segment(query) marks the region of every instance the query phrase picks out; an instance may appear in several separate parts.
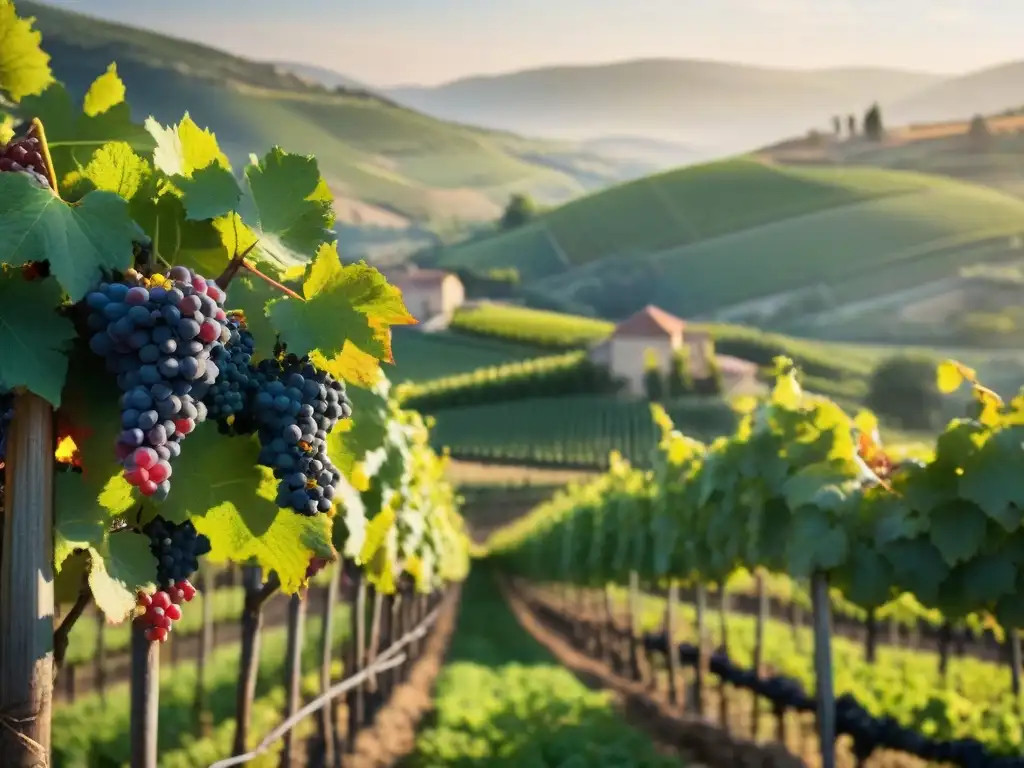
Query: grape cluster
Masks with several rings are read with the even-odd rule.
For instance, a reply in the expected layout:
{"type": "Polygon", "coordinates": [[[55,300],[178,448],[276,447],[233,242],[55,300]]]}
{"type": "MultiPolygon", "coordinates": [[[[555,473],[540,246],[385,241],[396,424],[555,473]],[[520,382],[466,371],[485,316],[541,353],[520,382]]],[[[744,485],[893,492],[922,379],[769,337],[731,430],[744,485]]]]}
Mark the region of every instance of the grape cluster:
{"type": "Polygon", "coordinates": [[[181,620],[182,612],[180,606],[181,602],[190,602],[196,594],[196,588],[184,579],[167,589],[158,590],[151,595],[141,591],[137,596],[136,623],[145,628],[147,641],[162,643],[166,640],[174,622],[181,620]]]}
{"type": "Polygon", "coordinates": [[[344,385],[325,372],[317,370],[306,358],[289,355],[261,361],[254,370],[251,411],[257,426],[261,447],[259,463],[272,468],[279,481],[277,497],[278,506],[292,509],[300,514],[311,516],[331,509],[341,474],[333,465],[327,454],[326,438],[338,421],[351,415],[351,406],[346,396],[344,385]]]}
{"type": "Polygon", "coordinates": [[[211,353],[211,359],[220,371],[215,382],[210,386],[203,399],[211,417],[220,421],[240,413],[245,407],[251,388],[251,362],[255,347],[255,341],[252,335],[245,327],[242,319],[237,314],[227,317],[225,326],[228,330],[229,338],[223,345],[216,346],[211,353]]]}
{"type": "Polygon", "coordinates": [[[121,432],[116,445],[117,456],[124,466],[124,477],[144,495],[163,500],[170,491],[171,459],[180,454],[180,441],[207,417],[207,406],[201,401],[218,378],[219,370],[213,359],[213,350],[231,339],[223,304],[226,295],[213,281],[209,281],[181,265],[164,274],[145,278],[131,269],[122,282],[105,282],[86,296],[91,351],[104,358],[109,371],[116,374],[121,396],[121,432]]]}
{"type": "Polygon", "coordinates": [[[47,170],[40,140],[30,133],[27,137],[13,140],[6,145],[0,147],[0,172],[19,172],[27,176],[38,186],[49,189],[50,185],[47,175],[47,170]]]}
{"type": "Polygon", "coordinates": [[[187,580],[199,567],[198,558],[211,550],[210,540],[204,535],[197,532],[191,520],[187,520],[182,524],[176,524],[158,516],[143,527],[143,531],[150,539],[150,549],[157,562],[157,585],[168,590],[174,585],[187,580]]]}

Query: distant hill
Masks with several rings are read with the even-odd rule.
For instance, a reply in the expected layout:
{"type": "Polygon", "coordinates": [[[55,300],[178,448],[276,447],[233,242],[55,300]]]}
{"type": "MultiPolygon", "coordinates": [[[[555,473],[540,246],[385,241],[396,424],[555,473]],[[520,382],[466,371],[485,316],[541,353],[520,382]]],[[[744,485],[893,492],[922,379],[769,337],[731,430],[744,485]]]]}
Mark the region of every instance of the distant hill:
{"type": "Polygon", "coordinates": [[[631,164],[599,157],[568,142],[541,141],[441,121],[365,93],[334,92],[271,63],[251,61],[209,47],[35,3],[18,0],[20,13],[35,16],[56,75],[79,97],[113,60],[126,84],[129,101],[139,118],[152,115],[165,124],[178,121],[187,110],[199,124],[212,128],[228,155],[238,161],[278,144],[292,151],[316,154],[325,177],[338,196],[340,220],[360,224],[403,221],[493,220],[512,192],[527,192],[550,205],[640,173],[631,164]]]}
{"type": "Polygon", "coordinates": [[[493,76],[465,78],[436,87],[404,87],[387,90],[387,94],[399,102],[440,118],[535,134],[585,139],[612,133],[651,136],[701,144],[713,144],[725,149],[748,148],[794,132],[803,133],[811,125],[826,126],[835,112],[860,114],[872,101],[890,102],[905,98],[942,79],[937,75],[886,69],[856,68],[801,71],[697,60],[642,60],[602,65],[549,67],[493,76]]]}
{"type": "Polygon", "coordinates": [[[352,90],[372,90],[371,88],[358,81],[331,69],[313,65],[288,62],[276,62],[275,66],[281,70],[292,73],[309,81],[320,84],[329,89],[340,88],[352,90]]]}
{"type": "Polygon", "coordinates": [[[1017,234],[1024,231],[1024,201],[987,188],[937,176],[865,167],[784,167],[744,158],[707,164],[656,175],[593,194],[550,211],[514,231],[443,250],[434,260],[442,267],[518,268],[533,303],[607,317],[622,317],[649,302],[686,317],[728,318],[777,317],[784,311],[808,312],[832,305],[908,288],[947,276],[1017,234]]]}
{"type": "Polygon", "coordinates": [[[1024,106],[1024,61],[1017,61],[981,70],[935,83],[903,99],[895,100],[888,111],[895,119],[910,121],[959,119],[967,119],[976,114],[997,114],[1010,109],[1019,109],[1024,106]]]}

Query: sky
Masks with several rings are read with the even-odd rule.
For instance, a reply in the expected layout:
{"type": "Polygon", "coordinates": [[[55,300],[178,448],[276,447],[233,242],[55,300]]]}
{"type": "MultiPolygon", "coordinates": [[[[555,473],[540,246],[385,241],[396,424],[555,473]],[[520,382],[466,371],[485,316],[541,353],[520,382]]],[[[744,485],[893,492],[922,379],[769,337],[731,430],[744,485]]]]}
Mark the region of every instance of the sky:
{"type": "Polygon", "coordinates": [[[54,5],[206,43],[251,58],[313,64],[335,70],[370,85],[435,84],[470,75],[499,73],[555,64],[586,64],[640,58],[696,58],[800,68],[872,65],[954,74],[1021,58],[1020,30],[1024,29],[1024,3],[1017,0],[360,0],[81,0],[43,0],[54,5]]]}

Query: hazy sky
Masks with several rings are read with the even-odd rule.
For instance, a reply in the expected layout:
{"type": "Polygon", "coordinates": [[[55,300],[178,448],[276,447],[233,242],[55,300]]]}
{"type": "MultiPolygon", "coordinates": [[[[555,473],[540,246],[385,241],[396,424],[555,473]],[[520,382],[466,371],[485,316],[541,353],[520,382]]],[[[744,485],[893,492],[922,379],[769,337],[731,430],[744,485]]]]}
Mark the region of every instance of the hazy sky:
{"type": "Polygon", "coordinates": [[[1019,0],[360,0],[44,0],[53,4],[207,43],[253,58],[297,61],[329,67],[372,85],[440,82],[471,74],[492,73],[558,63],[590,63],[633,58],[679,57],[711,59],[801,67],[873,64],[942,72],[964,71],[1022,57],[1021,32],[1024,28],[1024,3],[1019,0]]]}

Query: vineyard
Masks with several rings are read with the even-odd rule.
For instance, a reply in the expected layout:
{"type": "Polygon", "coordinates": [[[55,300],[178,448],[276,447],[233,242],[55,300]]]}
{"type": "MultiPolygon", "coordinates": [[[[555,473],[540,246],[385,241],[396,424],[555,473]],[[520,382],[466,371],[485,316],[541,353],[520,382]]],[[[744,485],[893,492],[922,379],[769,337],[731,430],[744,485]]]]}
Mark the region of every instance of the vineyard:
{"type": "Polygon", "coordinates": [[[366,263],[343,265],[333,235],[332,197],[314,158],[274,148],[235,171],[213,135],[185,115],[177,124],[135,123],[115,63],[99,74],[79,103],[53,76],[38,33],[8,0],[0,0],[0,240],[3,334],[9,353],[0,369],[3,398],[3,544],[0,568],[0,753],[11,766],[62,764],[95,752],[82,738],[120,745],[108,758],[140,767],[193,764],[200,752],[178,757],[194,687],[236,688],[231,707],[208,690],[217,733],[202,753],[236,766],[281,748],[284,761],[299,748],[292,732],[320,719],[319,749],[351,745],[382,704],[363,702],[385,672],[409,664],[468,568],[468,541],[442,458],[432,451],[423,418],[398,406],[380,364],[393,362],[390,327],[414,323],[397,289],[366,263]],[[109,711],[104,700],[79,699],[53,718],[54,681],[75,699],[74,669],[88,659],[91,644],[97,658],[128,648],[127,688],[109,711]],[[262,608],[276,594],[288,595],[287,626],[267,633],[264,653],[277,648],[288,689],[270,710],[255,696],[268,659],[261,658],[262,608]],[[244,592],[198,600],[193,580],[206,565],[242,567],[244,592]],[[160,675],[160,646],[195,633],[200,614],[199,666],[179,675],[160,675]],[[241,598],[236,647],[215,649],[205,631],[241,598]],[[323,570],[331,585],[322,616],[304,639],[308,582],[323,570]],[[300,710],[303,649],[321,656],[315,699],[300,710]],[[334,666],[337,605],[348,606],[353,630],[343,666],[334,666]],[[74,629],[85,614],[103,617],[104,630],[74,629]],[[336,700],[348,695],[349,728],[342,734],[336,700]],[[102,735],[87,722],[99,701],[105,713],[102,735]],[[283,715],[285,720],[268,734],[254,732],[283,715]],[[106,624],[125,627],[108,636],[106,624]],[[68,607],[55,623],[55,606],[68,607]]]}
{"type": "MultiPolygon", "coordinates": [[[[1017,765],[1003,756],[1021,754],[1022,740],[1017,716],[1021,669],[1018,592],[1019,487],[1009,467],[1019,461],[1021,401],[1005,403],[974,380],[974,372],[950,362],[939,367],[939,388],[950,393],[967,381],[974,394],[972,414],[950,423],[928,458],[897,461],[881,447],[873,420],[865,413],[852,420],[828,399],[803,393],[790,361],[780,359],[776,387],[765,402],[750,405],[734,433],[707,446],[678,432],[663,409],[653,409],[661,431],[659,458],[651,471],[641,471],[616,458],[609,473],[589,485],[577,486],[494,537],[491,547],[506,568],[537,583],[557,582],[593,592],[608,583],[630,585],[631,615],[639,621],[638,584],[669,591],[668,632],[643,638],[646,650],[661,653],[678,638],[676,594],[682,584],[694,589],[697,637],[705,637],[706,585],[727,582],[736,571],[780,575],[810,592],[813,617],[813,662],[766,620],[766,609],[759,610],[753,633],[720,647],[710,659],[710,671],[725,683],[766,697],[775,713],[815,711],[824,764],[833,765],[837,736],[850,737],[853,753],[863,761],[879,750],[896,749],[925,759],[964,766],[1017,765]],[[878,616],[905,609],[908,604],[941,618],[940,661],[929,675],[927,658],[876,653],[878,616]],[[996,626],[1007,637],[1012,665],[1007,673],[980,662],[960,662],[950,679],[949,650],[955,625],[996,626]],[[832,644],[830,591],[865,614],[870,639],[865,662],[855,650],[832,644]],[[770,657],[774,673],[763,670],[770,657]]],[[[667,656],[674,678],[677,664],[708,670],[705,644],[699,641],[667,656]]],[[[768,591],[761,577],[761,606],[768,591]]]]}
{"type": "MultiPolygon", "coordinates": [[[[582,395],[568,398],[534,398],[447,410],[438,413],[432,437],[435,446],[446,448],[457,458],[535,465],[565,466],[586,468],[607,466],[609,453],[615,450],[640,465],[648,465],[656,439],[656,427],[652,424],[647,403],[599,395],[582,395]]],[[[735,423],[734,412],[722,400],[689,398],[667,406],[673,417],[707,439],[732,429],[735,423]]]]}

